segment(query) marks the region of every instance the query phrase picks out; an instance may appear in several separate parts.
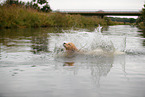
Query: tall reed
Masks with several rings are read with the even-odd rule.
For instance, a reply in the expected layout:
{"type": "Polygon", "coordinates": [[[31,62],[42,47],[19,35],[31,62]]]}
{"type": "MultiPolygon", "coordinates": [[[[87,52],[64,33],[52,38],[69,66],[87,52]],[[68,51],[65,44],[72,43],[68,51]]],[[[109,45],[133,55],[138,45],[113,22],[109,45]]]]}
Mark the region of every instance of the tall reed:
{"type": "Polygon", "coordinates": [[[103,25],[107,25],[107,22],[103,19],[99,18],[95,16],[96,17],[87,17],[79,15],[73,15],[58,13],[53,13],[55,12],[48,13],[40,12],[36,10],[31,8],[27,8],[24,6],[16,6],[18,5],[12,6],[2,6],[1,4],[0,9],[0,28],[17,28],[34,27],[73,27],[71,26],[78,27],[95,26],[97,26],[99,24],[103,25]]]}

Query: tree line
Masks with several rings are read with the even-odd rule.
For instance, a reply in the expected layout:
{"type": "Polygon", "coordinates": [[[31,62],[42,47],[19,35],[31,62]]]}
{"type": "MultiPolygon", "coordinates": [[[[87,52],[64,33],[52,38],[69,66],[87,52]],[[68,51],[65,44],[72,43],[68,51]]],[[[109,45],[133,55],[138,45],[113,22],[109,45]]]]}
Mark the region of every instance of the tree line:
{"type": "Polygon", "coordinates": [[[1,5],[9,5],[7,6],[12,5],[16,5],[27,6],[25,7],[30,8],[28,7],[36,9],[39,11],[48,12],[52,11],[48,2],[46,1],[48,0],[32,0],[31,2],[27,2],[27,3],[17,0],[7,0],[1,5]],[[41,7],[40,8],[40,6],[41,6],[41,7]]]}
{"type": "Polygon", "coordinates": [[[123,18],[113,17],[107,17],[112,20],[111,21],[117,22],[130,23],[136,23],[136,19],[132,18],[123,18]]]}

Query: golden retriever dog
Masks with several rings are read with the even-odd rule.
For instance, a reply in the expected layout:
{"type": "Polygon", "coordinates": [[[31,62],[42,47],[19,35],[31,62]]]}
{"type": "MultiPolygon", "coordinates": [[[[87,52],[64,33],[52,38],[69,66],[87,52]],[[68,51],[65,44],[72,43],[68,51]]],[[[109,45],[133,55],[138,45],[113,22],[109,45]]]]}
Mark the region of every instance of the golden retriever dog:
{"type": "Polygon", "coordinates": [[[65,47],[67,54],[71,54],[75,53],[79,51],[73,43],[69,42],[67,43],[63,43],[64,48],[65,47]]]}
{"type": "Polygon", "coordinates": [[[75,55],[94,55],[97,51],[97,55],[99,55],[103,54],[103,50],[98,49],[98,50],[91,51],[87,52],[89,51],[83,51],[77,48],[74,43],[70,42],[66,43],[63,43],[63,45],[66,51],[65,54],[65,56],[69,57],[73,57],[75,55]]]}
{"type": "Polygon", "coordinates": [[[116,54],[114,55],[118,54],[116,55],[120,54],[118,55],[123,54],[124,54],[124,52],[120,52],[116,51],[112,52],[106,52],[101,49],[97,49],[92,51],[87,51],[87,52],[77,49],[77,48],[73,43],[69,42],[67,43],[63,43],[63,45],[66,51],[65,54],[66,52],[66,56],[70,57],[68,56],[72,57],[74,55],[79,54],[83,55],[81,54],[86,55],[103,55],[107,56],[110,55],[108,56],[113,55],[116,54]]]}

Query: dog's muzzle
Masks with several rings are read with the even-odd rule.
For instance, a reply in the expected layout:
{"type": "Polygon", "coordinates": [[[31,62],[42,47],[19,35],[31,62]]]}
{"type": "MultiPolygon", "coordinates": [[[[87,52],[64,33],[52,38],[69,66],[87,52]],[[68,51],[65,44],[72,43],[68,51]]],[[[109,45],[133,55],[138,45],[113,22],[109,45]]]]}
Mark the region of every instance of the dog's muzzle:
{"type": "Polygon", "coordinates": [[[63,43],[63,46],[66,47],[65,44],[67,43],[63,43]]]}

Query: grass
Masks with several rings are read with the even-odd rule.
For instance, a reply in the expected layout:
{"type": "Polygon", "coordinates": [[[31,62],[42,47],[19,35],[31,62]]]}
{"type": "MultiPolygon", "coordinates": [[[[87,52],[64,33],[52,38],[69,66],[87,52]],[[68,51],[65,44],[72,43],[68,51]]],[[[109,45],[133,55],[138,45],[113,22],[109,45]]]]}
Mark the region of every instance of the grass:
{"type": "Polygon", "coordinates": [[[139,22],[137,26],[142,29],[145,29],[145,26],[143,22],[140,22],[140,24],[139,22]]]}
{"type": "Polygon", "coordinates": [[[24,7],[12,6],[6,7],[8,6],[3,6],[1,7],[0,8],[0,27],[4,28],[19,27],[17,28],[26,27],[36,27],[40,26],[40,18],[38,12],[32,9],[28,9],[24,7]]]}
{"type": "Polygon", "coordinates": [[[102,19],[95,16],[93,17],[87,17],[79,15],[71,15],[67,14],[55,13],[52,12],[48,13],[40,12],[36,10],[31,8],[27,8],[24,6],[20,6],[14,5],[12,6],[0,5],[0,28],[20,28],[37,27],[73,27],[80,27],[93,26],[97,26],[98,24],[103,25],[107,25],[107,21],[106,23],[105,19],[102,19]]]}

